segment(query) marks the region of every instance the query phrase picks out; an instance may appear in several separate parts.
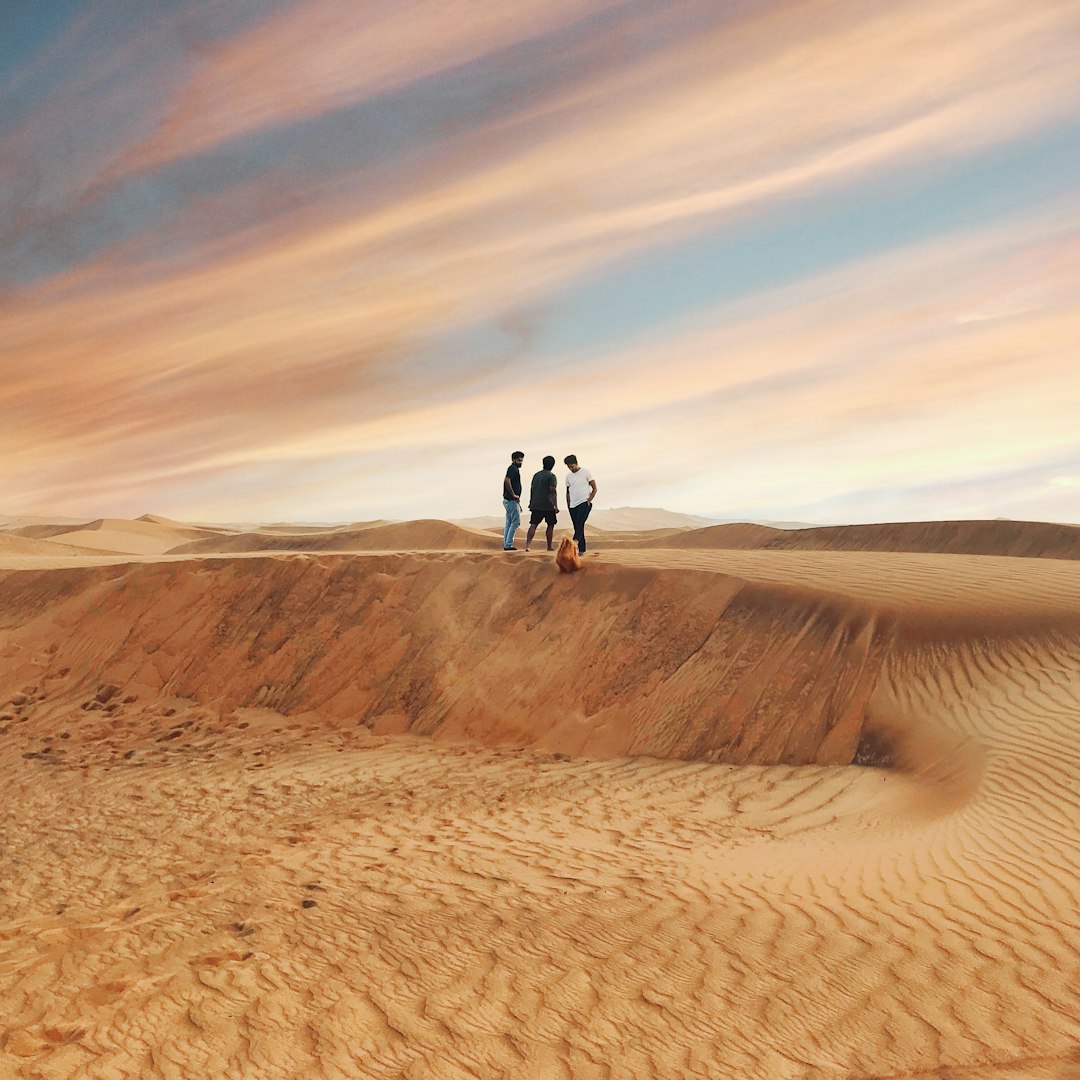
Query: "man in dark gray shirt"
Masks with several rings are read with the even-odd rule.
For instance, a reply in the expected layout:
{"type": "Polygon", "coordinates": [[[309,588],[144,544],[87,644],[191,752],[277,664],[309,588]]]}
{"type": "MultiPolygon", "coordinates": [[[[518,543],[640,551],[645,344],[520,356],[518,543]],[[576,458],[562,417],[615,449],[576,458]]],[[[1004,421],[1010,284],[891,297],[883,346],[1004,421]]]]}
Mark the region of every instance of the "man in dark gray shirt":
{"type": "Polygon", "coordinates": [[[553,550],[553,532],[557,519],[558,508],[557,503],[558,482],[553,470],[555,458],[549,455],[543,458],[543,469],[532,476],[529,506],[531,513],[530,522],[524,551],[528,552],[537,528],[541,521],[546,521],[547,525],[546,534],[547,550],[553,550]]]}

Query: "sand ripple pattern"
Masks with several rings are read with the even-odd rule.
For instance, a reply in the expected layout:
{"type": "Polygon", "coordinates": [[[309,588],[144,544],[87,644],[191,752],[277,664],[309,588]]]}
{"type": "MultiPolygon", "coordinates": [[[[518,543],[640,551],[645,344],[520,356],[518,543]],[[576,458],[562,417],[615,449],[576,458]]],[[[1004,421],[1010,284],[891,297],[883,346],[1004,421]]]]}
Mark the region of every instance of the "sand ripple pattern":
{"type": "MultiPolygon", "coordinates": [[[[179,622],[124,685],[93,680],[94,644],[55,620],[67,597],[90,615],[85,583],[68,576],[36,607],[45,585],[33,576],[6,580],[0,658],[19,688],[4,690],[0,742],[5,781],[0,854],[0,1075],[24,1078],[554,1078],[1072,1078],[1080,1075],[1080,634],[1059,603],[1064,581],[1051,561],[1028,562],[1025,632],[973,632],[963,618],[969,593],[1022,607],[1018,582],[973,557],[938,579],[898,566],[898,594],[920,589],[933,601],[921,616],[864,575],[866,563],[838,560],[809,579],[815,599],[799,609],[808,620],[828,609],[865,628],[871,615],[891,621],[865,707],[903,768],[891,771],[822,764],[755,765],[644,758],[591,759],[504,745],[460,745],[329,721],[317,710],[217,703],[179,694],[178,675],[148,694],[154,655],[182,655],[194,639],[179,622]]],[[[783,638],[788,623],[769,612],[784,565],[773,561],[735,590],[783,638]]],[[[580,578],[599,596],[681,569],[615,567],[580,578]]],[[[90,583],[99,604],[139,583],[114,568],[90,583]]],[[[137,621],[121,622],[129,650],[142,632],[137,621]]],[[[172,601],[182,611],[186,595],[178,578],[172,601]]],[[[190,575],[218,571],[191,562],[190,575]]]]}

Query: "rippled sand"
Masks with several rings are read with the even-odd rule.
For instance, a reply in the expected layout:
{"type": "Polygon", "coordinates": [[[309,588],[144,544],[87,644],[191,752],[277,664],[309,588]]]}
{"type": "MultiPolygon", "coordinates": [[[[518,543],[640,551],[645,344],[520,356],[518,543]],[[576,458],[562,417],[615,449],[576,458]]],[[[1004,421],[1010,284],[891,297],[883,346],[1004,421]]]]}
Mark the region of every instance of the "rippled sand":
{"type": "Polygon", "coordinates": [[[546,553],[274,554],[176,558],[146,553],[154,530],[137,529],[141,558],[5,549],[0,587],[0,757],[5,781],[0,847],[0,1076],[27,1078],[573,1077],[991,1078],[1080,1077],[1080,561],[902,552],[601,548],[580,574],[558,575],[546,553]]]}

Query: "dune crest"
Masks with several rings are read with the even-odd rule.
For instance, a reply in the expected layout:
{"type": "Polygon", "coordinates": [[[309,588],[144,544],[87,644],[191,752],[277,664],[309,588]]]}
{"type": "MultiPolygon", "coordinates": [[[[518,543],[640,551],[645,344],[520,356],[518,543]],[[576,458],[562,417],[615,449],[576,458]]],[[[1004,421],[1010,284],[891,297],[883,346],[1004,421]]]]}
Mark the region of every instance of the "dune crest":
{"type": "Polygon", "coordinates": [[[216,537],[209,537],[177,545],[169,550],[169,554],[198,554],[282,551],[388,551],[477,550],[490,549],[494,546],[491,536],[468,530],[444,521],[422,519],[414,521],[395,523],[363,523],[351,526],[306,530],[291,536],[280,527],[216,537]]]}
{"type": "Polygon", "coordinates": [[[858,605],[714,574],[591,565],[587,575],[554,575],[551,561],[500,560],[467,554],[433,556],[289,557],[137,564],[9,575],[0,594],[0,617],[23,644],[8,664],[0,657],[0,677],[12,684],[33,676],[27,656],[48,656],[44,672],[53,698],[84,706],[103,685],[120,685],[146,701],[175,695],[221,711],[266,706],[287,715],[315,711],[326,724],[381,724],[384,714],[407,716],[406,730],[488,746],[505,743],[607,757],[627,754],[754,763],[849,763],[859,743],[865,702],[873,688],[890,628],[858,605]]]}
{"type": "Polygon", "coordinates": [[[991,521],[966,520],[947,522],[912,522],[885,524],[819,527],[787,530],[752,524],[725,524],[690,530],[671,536],[628,542],[626,546],[681,549],[696,548],[905,552],[915,553],[993,555],[1033,558],[1080,559],[1080,526],[1038,522],[997,520],[991,521]]]}

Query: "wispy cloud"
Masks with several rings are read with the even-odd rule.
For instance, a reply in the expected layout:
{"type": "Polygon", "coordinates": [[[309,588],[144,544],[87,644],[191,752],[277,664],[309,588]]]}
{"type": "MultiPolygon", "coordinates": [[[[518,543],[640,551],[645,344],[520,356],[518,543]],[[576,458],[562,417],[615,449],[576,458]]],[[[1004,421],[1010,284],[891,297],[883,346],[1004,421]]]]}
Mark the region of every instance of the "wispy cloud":
{"type": "Polygon", "coordinates": [[[783,460],[816,461],[821,495],[943,468],[984,469],[1013,455],[1038,455],[1070,438],[1064,419],[1076,403],[1075,217],[1042,210],[842,267],[607,348],[550,352],[530,316],[626,259],[647,259],[728,222],[765,226],[774,210],[810,196],[835,199],[1059,125],[1080,102],[1072,51],[1080,31],[1072,4],[995,1],[744,5],[552,0],[504,7],[463,3],[283,3],[237,7],[229,19],[200,3],[178,4],[163,21],[127,29],[116,4],[87,7],[49,54],[72,65],[68,78],[44,80],[39,58],[12,77],[21,107],[0,136],[0,223],[8,285],[0,295],[5,509],[123,512],[152,507],[204,517],[246,502],[284,518],[296,497],[348,517],[349,470],[376,467],[412,490],[425,482],[425,447],[439,447],[477,494],[469,506],[432,484],[431,513],[482,512],[485,471],[471,456],[480,440],[574,439],[631,478],[702,455],[739,464],[685,484],[687,497],[791,502],[783,460]],[[515,367],[460,347],[481,327],[528,325],[515,367]]]}

